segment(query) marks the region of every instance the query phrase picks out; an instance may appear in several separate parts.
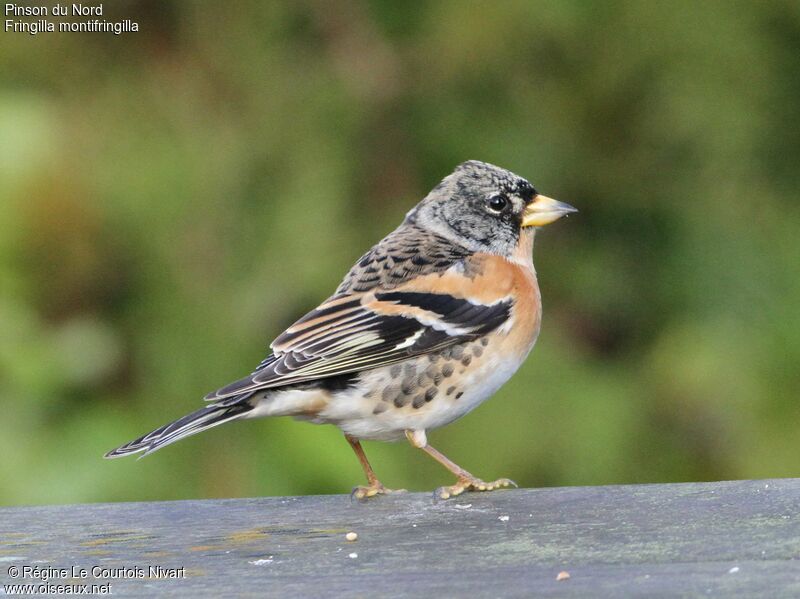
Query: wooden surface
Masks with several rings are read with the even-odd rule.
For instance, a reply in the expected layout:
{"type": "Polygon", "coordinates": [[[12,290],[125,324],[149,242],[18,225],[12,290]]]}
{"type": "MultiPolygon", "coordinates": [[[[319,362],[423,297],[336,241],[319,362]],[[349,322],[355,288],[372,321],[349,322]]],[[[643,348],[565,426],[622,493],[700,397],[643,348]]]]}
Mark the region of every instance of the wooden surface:
{"type": "Polygon", "coordinates": [[[434,502],[429,494],[403,494],[355,504],[346,496],[329,496],[9,508],[0,508],[0,583],[39,583],[29,578],[9,579],[10,566],[71,567],[185,568],[186,579],[53,580],[49,582],[110,582],[112,595],[369,597],[373,596],[444,597],[545,596],[604,597],[631,596],[800,596],[800,479],[716,483],[510,490],[484,494],[469,494],[444,502],[434,502]],[[359,534],[355,543],[344,540],[349,530],[359,534]],[[568,580],[555,580],[561,570],[569,573],[568,580]]]}

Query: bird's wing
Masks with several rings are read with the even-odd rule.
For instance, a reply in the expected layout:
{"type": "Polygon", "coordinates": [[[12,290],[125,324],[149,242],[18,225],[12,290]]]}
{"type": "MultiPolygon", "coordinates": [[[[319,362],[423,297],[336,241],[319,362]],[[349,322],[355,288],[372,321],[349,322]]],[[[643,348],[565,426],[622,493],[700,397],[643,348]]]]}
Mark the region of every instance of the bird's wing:
{"type": "Polygon", "coordinates": [[[474,297],[464,293],[464,287],[479,285],[479,281],[462,276],[451,277],[458,281],[457,285],[447,285],[447,276],[433,274],[389,289],[374,289],[364,292],[335,295],[292,325],[271,344],[273,354],[267,357],[251,375],[207,395],[205,400],[216,401],[259,390],[341,375],[395,363],[411,357],[477,338],[501,326],[509,320],[513,301],[508,294],[489,298],[485,292],[474,297]],[[423,281],[431,277],[431,285],[423,281]]]}

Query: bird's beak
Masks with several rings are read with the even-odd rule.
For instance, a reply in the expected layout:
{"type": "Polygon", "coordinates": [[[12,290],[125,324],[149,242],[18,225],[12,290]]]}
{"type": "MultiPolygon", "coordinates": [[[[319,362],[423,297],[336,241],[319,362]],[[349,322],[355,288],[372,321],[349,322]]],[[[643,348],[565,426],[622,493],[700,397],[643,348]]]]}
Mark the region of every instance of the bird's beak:
{"type": "Polygon", "coordinates": [[[577,212],[577,209],[570,205],[542,195],[537,194],[532,201],[526,208],[523,214],[522,227],[541,226],[549,224],[569,213],[577,212]]]}

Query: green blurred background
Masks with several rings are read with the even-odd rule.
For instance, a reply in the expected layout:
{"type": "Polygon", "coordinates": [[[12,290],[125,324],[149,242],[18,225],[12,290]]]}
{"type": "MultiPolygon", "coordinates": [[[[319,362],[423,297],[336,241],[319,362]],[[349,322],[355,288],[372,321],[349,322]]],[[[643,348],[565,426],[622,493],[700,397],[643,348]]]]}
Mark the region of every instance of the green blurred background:
{"type": "MultiPolygon", "coordinates": [[[[359,465],[338,430],[280,419],[232,423],[172,446],[145,460],[102,461],[101,453],[201,406],[203,394],[251,371],[280,330],[331,293],[348,267],[460,161],[473,158],[496,163],[529,178],[542,192],[578,206],[581,212],[540,232],[535,253],[545,309],[542,335],[529,361],[495,397],[469,416],[430,436],[432,444],[481,477],[509,476],[525,486],[607,484],[792,476],[800,474],[800,207],[800,4],[793,0],[762,2],[392,2],[149,2],[106,2],[105,20],[135,19],[141,31],[127,35],[0,33],[0,504],[26,504],[346,492],[363,480],[359,465]]],[[[406,444],[365,444],[384,483],[417,490],[450,483],[450,474],[406,444]]]]}

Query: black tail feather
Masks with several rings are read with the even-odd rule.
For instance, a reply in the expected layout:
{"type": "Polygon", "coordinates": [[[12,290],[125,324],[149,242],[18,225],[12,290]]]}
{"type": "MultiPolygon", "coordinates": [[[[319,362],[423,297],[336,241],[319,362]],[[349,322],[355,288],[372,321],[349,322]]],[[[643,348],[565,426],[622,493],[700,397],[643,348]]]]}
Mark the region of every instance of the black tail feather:
{"type": "Polygon", "coordinates": [[[104,458],[116,458],[142,452],[142,457],[176,441],[240,417],[253,409],[253,405],[248,401],[243,401],[232,405],[212,405],[193,412],[175,421],[165,425],[137,439],[123,445],[105,454],[104,458]]]}

